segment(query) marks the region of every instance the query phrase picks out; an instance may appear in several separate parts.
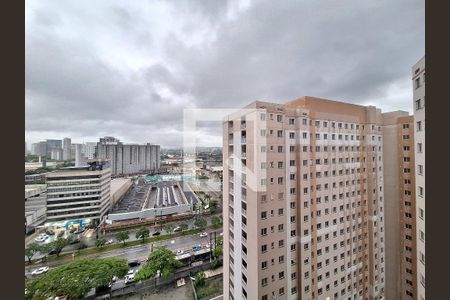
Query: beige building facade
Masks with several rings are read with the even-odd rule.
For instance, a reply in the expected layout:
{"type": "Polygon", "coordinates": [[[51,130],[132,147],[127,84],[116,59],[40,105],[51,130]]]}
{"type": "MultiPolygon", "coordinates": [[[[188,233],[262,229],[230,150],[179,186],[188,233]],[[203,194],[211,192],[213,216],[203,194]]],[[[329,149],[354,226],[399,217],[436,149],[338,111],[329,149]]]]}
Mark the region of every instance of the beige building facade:
{"type": "Polygon", "coordinates": [[[425,300],[425,56],[414,65],[412,69],[414,116],[415,156],[416,193],[417,203],[416,207],[417,221],[417,274],[418,300],[425,300]]]}
{"type": "Polygon", "coordinates": [[[414,123],[413,116],[409,116],[407,112],[397,111],[382,114],[383,120],[383,135],[384,143],[383,147],[384,157],[385,220],[386,270],[386,299],[417,299],[417,286],[416,277],[417,273],[416,254],[416,217],[414,139],[414,123]]]}
{"type": "Polygon", "coordinates": [[[228,117],[224,124],[223,154],[224,236],[224,262],[224,299],[385,299],[385,263],[382,113],[375,107],[350,104],[312,97],[304,97],[282,105],[257,101],[249,105],[240,112],[228,117]]]}

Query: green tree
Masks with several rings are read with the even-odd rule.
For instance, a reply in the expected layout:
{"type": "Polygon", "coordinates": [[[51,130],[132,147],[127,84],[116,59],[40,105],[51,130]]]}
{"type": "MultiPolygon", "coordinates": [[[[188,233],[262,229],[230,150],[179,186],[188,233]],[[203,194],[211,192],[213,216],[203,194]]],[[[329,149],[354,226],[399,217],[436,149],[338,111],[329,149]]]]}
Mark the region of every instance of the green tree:
{"type": "Polygon", "coordinates": [[[129,238],[129,233],[128,231],[125,231],[117,233],[115,237],[119,242],[123,242],[123,246],[125,246],[126,240],[130,239],[129,238]]]}
{"type": "Polygon", "coordinates": [[[57,257],[59,257],[60,254],[63,248],[70,244],[71,239],[69,238],[65,238],[59,237],[61,238],[58,238],[54,241],[49,243],[50,251],[53,250],[55,251],[57,257]]]}
{"type": "Polygon", "coordinates": [[[218,245],[222,245],[223,243],[223,236],[218,236],[216,239],[216,246],[215,244],[216,248],[218,245]]]}
{"type": "Polygon", "coordinates": [[[150,233],[150,230],[146,227],[141,227],[136,233],[135,237],[137,238],[135,239],[142,239],[142,243],[144,243],[146,237],[148,237],[150,233]]]}
{"type": "Polygon", "coordinates": [[[199,217],[201,218],[199,218],[194,221],[194,225],[200,229],[202,230],[207,226],[207,222],[206,219],[199,217]]]}
{"type": "Polygon", "coordinates": [[[204,272],[202,271],[198,272],[195,276],[195,285],[196,287],[200,287],[205,285],[205,280],[206,276],[204,272]]]}
{"type": "Polygon", "coordinates": [[[213,227],[217,229],[221,227],[222,227],[222,219],[220,217],[216,216],[212,216],[211,222],[212,222],[213,227]]]}
{"type": "Polygon", "coordinates": [[[27,248],[25,250],[25,254],[27,257],[30,264],[32,259],[32,258],[36,253],[40,251],[41,248],[40,245],[34,242],[30,244],[29,244],[27,248]]]}
{"type": "Polygon", "coordinates": [[[171,235],[174,229],[174,225],[170,224],[166,224],[168,225],[165,225],[164,229],[165,229],[167,233],[168,231],[170,238],[171,236],[171,235]]]}
{"type": "Polygon", "coordinates": [[[95,288],[108,285],[114,276],[121,277],[125,276],[129,268],[126,259],[108,258],[90,259],[77,260],[52,269],[47,273],[40,276],[33,280],[27,282],[27,290],[26,299],[46,299],[50,297],[61,296],[66,296],[70,299],[80,299],[93,288],[95,288]]]}
{"type": "Polygon", "coordinates": [[[216,258],[221,257],[219,256],[223,255],[223,247],[221,246],[216,246],[214,250],[213,251],[213,256],[216,258]]]}
{"type": "Polygon", "coordinates": [[[209,206],[211,214],[213,214],[217,211],[218,205],[218,201],[216,200],[212,200],[209,202],[210,208],[209,206]]]}
{"type": "Polygon", "coordinates": [[[155,276],[159,270],[162,277],[165,278],[169,277],[169,275],[173,273],[175,269],[182,265],[175,257],[175,254],[164,246],[160,246],[155,248],[153,252],[149,256],[147,263],[140,269],[136,275],[136,280],[141,280],[150,278],[155,276]]]}
{"type": "Polygon", "coordinates": [[[96,243],[96,247],[101,247],[105,245],[106,241],[105,239],[97,239],[95,245],[96,243]]]}

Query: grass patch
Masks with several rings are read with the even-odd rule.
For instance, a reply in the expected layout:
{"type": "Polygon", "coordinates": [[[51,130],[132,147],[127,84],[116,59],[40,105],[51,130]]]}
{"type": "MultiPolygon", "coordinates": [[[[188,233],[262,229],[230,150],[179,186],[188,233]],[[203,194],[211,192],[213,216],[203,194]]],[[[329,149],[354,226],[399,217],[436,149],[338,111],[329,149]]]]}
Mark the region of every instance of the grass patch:
{"type": "Polygon", "coordinates": [[[218,276],[213,278],[209,278],[205,280],[205,285],[201,287],[196,287],[196,290],[197,296],[199,300],[203,300],[210,299],[216,296],[223,294],[223,287],[222,276],[218,276]]]}

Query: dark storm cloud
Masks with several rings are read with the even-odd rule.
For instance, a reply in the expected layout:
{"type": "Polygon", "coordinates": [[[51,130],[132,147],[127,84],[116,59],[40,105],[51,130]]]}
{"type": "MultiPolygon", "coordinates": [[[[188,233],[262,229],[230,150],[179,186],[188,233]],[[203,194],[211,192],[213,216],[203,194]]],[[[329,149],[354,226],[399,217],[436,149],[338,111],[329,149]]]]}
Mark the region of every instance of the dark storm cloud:
{"type": "MultiPolygon", "coordinates": [[[[75,1],[27,1],[26,17],[26,136],[31,141],[68,136],[95,139],[103,135],[114,135],[126,141],[159,143],[165,146],[179,146],[182,142],[182,108],[241,107],[255,100],[283,102],[305,95],[322,97],[362,104],[374,104],[386,110],[400,109],[410,111],[411,101],[410,67],[424,54],[424,4],[421,0],[375,1],[251,1],[245,5],[243,1],[197,1],[159,1],[137,2],[96,1],[87,6],[75,1]]],[[[198,129],[209,143],[216,132],[220,134],[220,126],[203,127],[198,129]]]]}

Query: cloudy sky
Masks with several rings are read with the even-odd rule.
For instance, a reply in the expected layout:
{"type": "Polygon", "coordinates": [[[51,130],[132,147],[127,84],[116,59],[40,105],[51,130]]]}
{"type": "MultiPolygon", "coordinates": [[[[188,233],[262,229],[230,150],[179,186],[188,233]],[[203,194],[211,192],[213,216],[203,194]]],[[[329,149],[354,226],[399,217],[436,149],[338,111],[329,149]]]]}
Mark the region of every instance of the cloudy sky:
{"type": "MultiPolygon", "coordinates": [[[[26,0],[26,141],[30,143],[49,138],[71,137],[74,142],[97,141],[100,136],[112,135],[126,142],[147,142],[158,143],[165,147],[182,146],[183,108],[238,108],[256,100],[282,103],[306,95],[379,106],[384,111],[401,109],[411,112],[412,92],[410,77],[411,68],[424,54],[424,0],[313,0],[284,1],[262,0],[240,1],[208,0],[150,1],[60,1],[26,0]]],[[[199,142],[205,146],[222,145],[219,126],[204,127],[198,131],[199,142]]]]}

